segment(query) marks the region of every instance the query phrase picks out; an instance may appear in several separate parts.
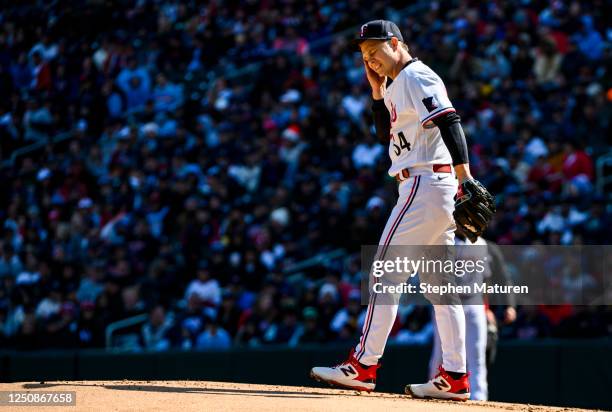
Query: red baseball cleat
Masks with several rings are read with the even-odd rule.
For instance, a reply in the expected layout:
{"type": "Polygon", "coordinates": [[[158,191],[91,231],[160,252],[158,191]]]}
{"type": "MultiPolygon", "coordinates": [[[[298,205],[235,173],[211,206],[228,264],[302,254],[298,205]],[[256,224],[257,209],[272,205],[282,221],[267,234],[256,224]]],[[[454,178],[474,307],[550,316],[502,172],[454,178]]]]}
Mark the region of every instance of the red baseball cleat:
{"type": "Polygon", "coordinates": [[[468,374],[463,374],[460,378],[456,379],[452,378],[444,369],[440,364],[438,374],[430,381],[424,384],[414,384],[406,385],[405,390],[406,394],[416,398],[428,398],[445,399],[459,401],[467,401],[470,397],[470,390],[468,378],[468,374]]]}
{"type": "Polygon", "coordinates": [[[362,391],[370,392],[374,390],[376,382],[376,372],[380,365],[365,366],[359,363],[354,357],[354,349],[352,349],[346,361],[333,367],[313,367],[309,375],[314,379],[321,382],[325,382],[331,385],[362,391]]]}

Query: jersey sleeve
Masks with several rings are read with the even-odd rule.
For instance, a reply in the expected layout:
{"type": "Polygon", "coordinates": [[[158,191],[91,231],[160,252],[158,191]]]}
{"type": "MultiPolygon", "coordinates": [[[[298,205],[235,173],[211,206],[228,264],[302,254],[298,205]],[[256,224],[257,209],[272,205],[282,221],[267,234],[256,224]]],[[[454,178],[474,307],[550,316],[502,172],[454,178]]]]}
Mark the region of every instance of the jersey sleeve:
{"type": "Polygon", "coordinates": [[[425,128],[435,128],[434,119],[447,113],[455,111],[448,97],[445,86],[439,76],[430,70],[414,72],[411,76],[406,76],[406,85],[412,106],[418,114],[421,124],[425,128]]]}

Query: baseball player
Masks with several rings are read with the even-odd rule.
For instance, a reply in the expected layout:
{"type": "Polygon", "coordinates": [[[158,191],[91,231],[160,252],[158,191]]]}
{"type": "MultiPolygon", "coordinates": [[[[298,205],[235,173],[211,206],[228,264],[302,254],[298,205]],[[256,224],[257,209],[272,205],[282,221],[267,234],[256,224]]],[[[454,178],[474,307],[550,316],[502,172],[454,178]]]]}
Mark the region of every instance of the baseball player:
{"type": "MultiPolygon", "coordinates": [[[[469,238],[474,239],[483,232],[495,210],[493,196],[470,175],[467,145],[460,121],[448,97],[442,80],[426,65],[417,58],[411,56],[398,27],[390,21],[376,20],[364,24],[356,40],[362,54],[367,77],[372,89],[374,119],[377,137],[388,146],[391,163],[388,173],[398,181],[398,200],[390,215],[379,242],[383,258],[390,245],[453,245],[456,224],[463,228],[469,238]],[[458,194],[455,174],[459,181],[458,194]]],[[[334,367],[314,367],[310,373],[314,379],[331,384],[363,391],[372,391],[375,387],[377,369],[398,310],[398,304],[376,304],[379,295],[371,293],[366,318],[358,344],[351,351],[347,360],[334,367]]],[[[434,306],[435,319],[439,328],[442,352],[442,364],[435,378],[426,383],[406,385],[406,392],[413,397],[469,400],[470,392],[466,371],[465,336],[465,317],[460,303],[434,306]]],[[[425,295],[430,301],[435,302],[434,297],[425,295]]]]}
{"type": "MultiPolygon", "coordinates": [[[[484,297],[479,294],[473,293],[460,296],[465,316],[466,332],[466,355],[467,367],[470,373],[468,378],[470,386],[472,400],[488,400],[487,365],[486,357],[488,334],[487,306],[484,297]]],[[[480,237],[473,243],[467,240],[460,228],[455,232],[456,258],[466,261],[470,260],[474,262],[480,260],[483,264],[484,270],[463,278],[464,284],[481,283],[485,281],[492,284],[507,285],[513,285],[498,246],[480,237]]],[[[436,376],[438,367],[442,361],[441,345],[437,327],[434,327],[434,334],[433,347],[429,365],[429,373],[431,379],[436,376]]],[[[515,298],[512,294],[502,295],[506,302],[505,322],[512,322],[515,317],[515,298]]]]}

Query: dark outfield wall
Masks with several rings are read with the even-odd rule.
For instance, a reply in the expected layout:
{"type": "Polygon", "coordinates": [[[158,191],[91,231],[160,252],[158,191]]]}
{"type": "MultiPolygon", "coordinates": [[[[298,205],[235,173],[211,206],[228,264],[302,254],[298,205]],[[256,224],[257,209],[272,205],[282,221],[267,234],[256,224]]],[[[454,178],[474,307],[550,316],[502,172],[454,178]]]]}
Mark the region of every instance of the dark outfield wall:
{"type": "MultiPolygon", "coordinates": [[[[236,350],[225,352],[177,352],[126,354],[113,354],[102,351],[21,352],[0,352],[0,378],[3,382],[57,380],[98,380],[121,379],[150,380],[213,380],[269,384],[298,385],[319,385],[309,379],[308,373],[311,366],[336,364],[347,355],[347,348],[311,346],[297,349],[277,348],[266,348],[254,350],[236,350]]],[[[610,409],[612,405],[612,340],[550,341],[533,342],[504,342],[500,344],[496,363],[489,372],[490,400],[525,403],[610,409]]],[[[425,379],[430,347],[412,346],[389,346],[382,361],[383,365],[379,372],[377,391],[401,393],[406,383],[418,382],[425,379]]]]}

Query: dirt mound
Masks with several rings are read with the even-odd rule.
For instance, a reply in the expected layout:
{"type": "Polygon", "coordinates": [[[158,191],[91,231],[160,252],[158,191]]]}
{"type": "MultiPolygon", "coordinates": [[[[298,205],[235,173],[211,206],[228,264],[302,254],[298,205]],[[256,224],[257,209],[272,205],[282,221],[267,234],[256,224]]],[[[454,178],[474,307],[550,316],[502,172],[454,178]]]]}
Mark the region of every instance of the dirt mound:
{"type": "MultiPolygon", "coordinates": [[[[492,402],[458,402],[416,400],[397,394],[377,393],[365,394],[352,391],[331,389],[200,381],[64,381],[40,383],[22,383],[0,384],[0,391],[39,391],[43,392],[76,391],[76,407],[65,407],[70,411],[132,411],[136,410],[149,411],[161,411],[178,410],[182,412],[193,411],[336,411],[366,412],[383,411],[421,412],[425,410],[447,412],[492,412],[499,410],[543,412],[556,411],[580,411],[575,409],[492,402]]],[[[21,406],[7,409],[3,405],[2,410],[32,410],[35,408],[21,406]]]]}

